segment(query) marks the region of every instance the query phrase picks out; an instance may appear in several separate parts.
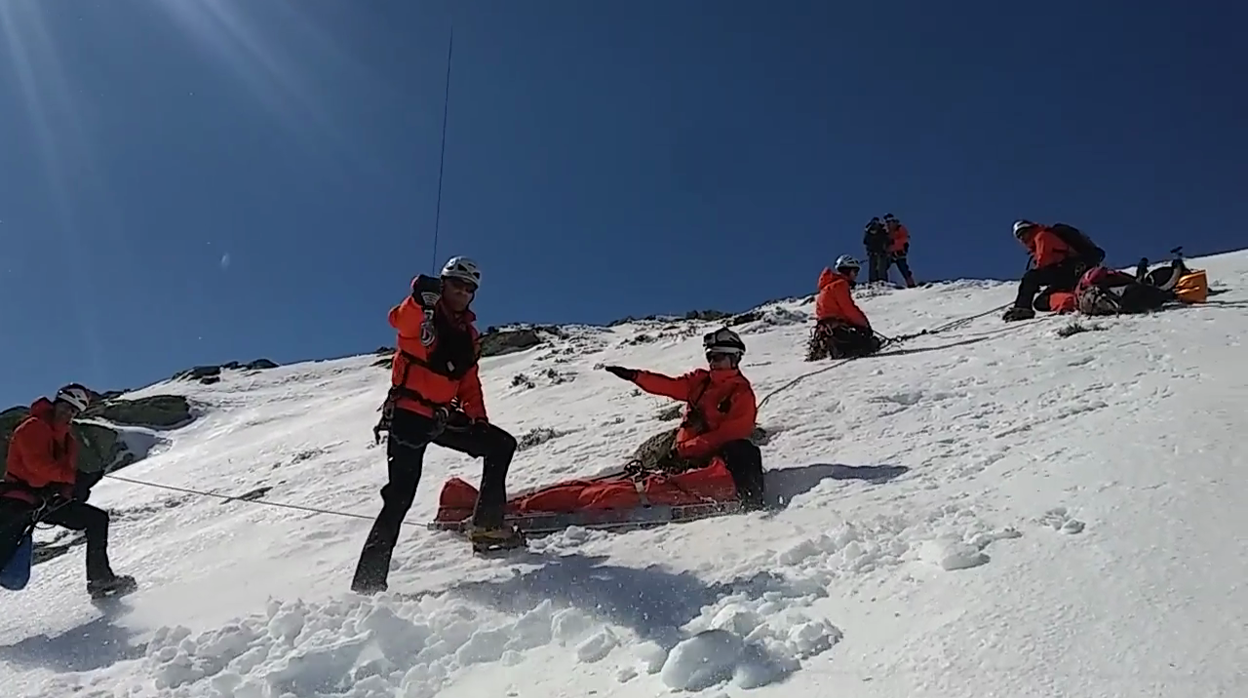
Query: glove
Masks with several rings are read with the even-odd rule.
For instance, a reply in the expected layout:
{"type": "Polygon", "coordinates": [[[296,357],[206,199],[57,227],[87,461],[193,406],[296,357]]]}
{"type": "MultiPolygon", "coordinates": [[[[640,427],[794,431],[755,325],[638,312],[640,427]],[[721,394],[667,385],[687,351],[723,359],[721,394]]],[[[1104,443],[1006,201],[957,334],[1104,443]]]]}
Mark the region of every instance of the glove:
{"type": "Polygon", "coordinates": [[[440,298],[441,292],[441,281],[437,278],[421,274],[413,281],[411,294],[414,301],[423,308],[427,309],[432,309],[436,304],[440,298]]]}
{"type": "Polygon", "coordinates": [[[485,423],[484,420],[474,419],[470,417],[462,411],[455,410],[450,412],[446,420],[445,427],[447,430],[458,431],[466,431],[485,423]]]}
{"type": "Polygon", "coordinates": [[[618,366],[606,366],[602,369],[624,380],[632,381],[636,378],[638,371],[634,369],[631,369],[618,366]]]}

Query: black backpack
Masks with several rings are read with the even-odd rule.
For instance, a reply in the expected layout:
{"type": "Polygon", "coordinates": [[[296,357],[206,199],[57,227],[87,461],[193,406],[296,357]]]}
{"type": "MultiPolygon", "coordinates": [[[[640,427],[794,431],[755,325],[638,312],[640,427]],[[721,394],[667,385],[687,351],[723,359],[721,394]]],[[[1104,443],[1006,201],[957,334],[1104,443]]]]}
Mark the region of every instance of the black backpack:
{"type": "Polygon", "coordinates": [[[1104,260],[1106,255],[1103,249],[1099,247],[1085,234],[1073,226],[1062,223],[1057,223],[1050,228],[1058,237],[1075,251],[1087,267],[1093,267],[1101,264],[1104,260]]]}

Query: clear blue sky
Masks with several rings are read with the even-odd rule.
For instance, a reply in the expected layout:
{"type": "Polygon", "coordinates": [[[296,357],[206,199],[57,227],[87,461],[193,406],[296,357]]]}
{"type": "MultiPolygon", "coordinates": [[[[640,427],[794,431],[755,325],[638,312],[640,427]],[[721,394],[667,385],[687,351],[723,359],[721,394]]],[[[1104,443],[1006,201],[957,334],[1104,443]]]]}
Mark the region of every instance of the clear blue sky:
{"type": "Polygon", "coordinates": [[[1244,3],[1106,2],[743,2],[699,0],[426,2],[390,0],[7,0],[0,7],[0,361],[0,405],[27,401],[73,379],[101,389],[136,387],[191,365],[265,357],[284,362],[369,351],[394,339],[384,317],[415,273],[431,271],[448,31],[454,21],[455,47],[438,261],[455,252],[479,258],[486,274],[476,307],[483,326],[511,322],[606,322],[621,316],[704,308],[743,309],[771,297],[813,292],[819,270],[841,253],[861,254],[861,227],[873,215],[895,212],[913,233],[911,261],[918,278],[1016,277],[1026,259],[1009,232],[1015,217],[1072,222],[1092,234],[1119,264],[1185,244],[1192,254],[1244,246],[1248,149],[1244,3]]]}

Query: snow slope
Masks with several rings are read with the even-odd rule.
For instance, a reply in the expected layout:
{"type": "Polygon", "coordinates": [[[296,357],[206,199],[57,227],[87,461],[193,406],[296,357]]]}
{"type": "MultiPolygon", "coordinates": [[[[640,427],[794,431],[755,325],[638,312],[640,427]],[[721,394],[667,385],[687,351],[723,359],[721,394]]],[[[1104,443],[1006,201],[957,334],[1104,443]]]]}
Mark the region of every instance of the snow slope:
{"type": "MultiPolygon", "coordinates": [[[[149,440],[150,455],[120,476],[235,496],[266,487],[265,498],[366,517],[315,514],[105,480],[91,500],[112,510],[114,567],[140,578],[141,592],[98,608],[84,598],[81,548],[37,567],[29,589],[0,597],[0,681],[6,696],[289,698],[657,696],[679,687],[717,696],[1175,696],[1248,696],[1248,512],[1248,461],[1237,440],[1248,427],[1248,370],[1243,343],[1248,303],[1248,251],[1197,260],[1225,292],[1204,306],[1094,322],[1103,330],[1058,337],[1066,317],[1004,325],[996,314],[800,380],[766,402],[758,422],[773,435],[763,450],[778,510],[621,534],[574,530],[535,542],[533,554],[509,560],[475,559],[454,535],[423,531],[447,476],[477,477],[479,463],[433,447],[385,595],[368,599],[347,590],[385,476],[384,454],[370,434],[389,376],[367,356],[228,375],[216,386],[164,382],[139,392],[188,394],[204,413],[194,424],[149,440]]],[[[615,465],[664,424],[656,416],[669,402],[641,394],[594,366],[609,362],[679,373],[701,362],[699,337],[712,323],[681,322],[566,328],[566,340],[482,362],[487,398],[494,421],[518,434],[550,428],[557,436],[518,453],[509,487],[514,491],[615,465]]],[[[999,306],[1011,299],[1013,283],[964,281],[867,296],[862,303],[879,330],[892,335],[914,332],[999,306]]],[[[794,301],[768,305],[763,319],[740,328],[750,349],[743,367],[761,397],[820,366],[801,361],[812,305],[794,301]]]]}

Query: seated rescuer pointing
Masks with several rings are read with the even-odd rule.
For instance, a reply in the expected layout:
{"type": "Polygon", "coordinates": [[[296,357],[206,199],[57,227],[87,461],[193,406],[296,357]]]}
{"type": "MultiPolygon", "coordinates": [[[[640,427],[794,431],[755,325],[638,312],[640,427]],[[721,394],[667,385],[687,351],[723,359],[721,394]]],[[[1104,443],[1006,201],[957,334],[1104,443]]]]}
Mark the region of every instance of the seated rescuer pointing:
{"type": "Polygon", "coordinates": [[[739,369],[746,347],[737,333],[725,327],[705,336],[703,342],[708,367],[695,369],[676,377],[650,371],[605,365],[604,370],[633,383],[646,392],[686,402],[685,414],[675,439],[674,452],[664,459],[675,470],[706,467],[714,456],[720,456],[731,474],[741,503],[747,510],[764,508],[764,482],[761,450],[751,441],[757,414],[756,396],[749,381],[739,369]]]}
{"type": "Polygon", "coordinates": [[[478,372],[480,345],[473,312],[469,308],[482,279],[478,265],[467,257],[452,257],[443,268],[439,279],[421,275],[412,280],[411,294],[389,312],[389,322],[397,331],[397,347],[393,361],[391,388],[383,407],[383,416],[375,431],[388,431],[387,448],[388,482],[381,490],[383,506],[365,542],[351,587],[359,593],[373,593],[386,590],[390,562],[403,520],[414,500],[420,478],[426,449],[432,443],[485,461],[470,534],[474,547],[513,548],[525,544],[518,532],[504,523],[505,479],[518,442],[509,432],[489,423],[478,372]]]}

